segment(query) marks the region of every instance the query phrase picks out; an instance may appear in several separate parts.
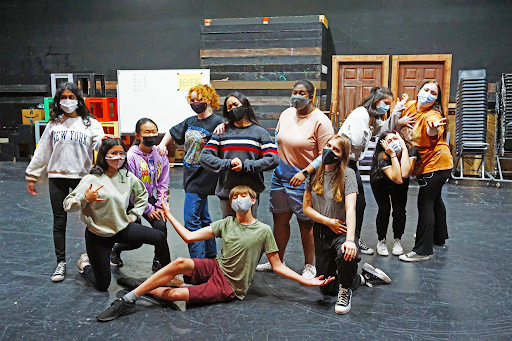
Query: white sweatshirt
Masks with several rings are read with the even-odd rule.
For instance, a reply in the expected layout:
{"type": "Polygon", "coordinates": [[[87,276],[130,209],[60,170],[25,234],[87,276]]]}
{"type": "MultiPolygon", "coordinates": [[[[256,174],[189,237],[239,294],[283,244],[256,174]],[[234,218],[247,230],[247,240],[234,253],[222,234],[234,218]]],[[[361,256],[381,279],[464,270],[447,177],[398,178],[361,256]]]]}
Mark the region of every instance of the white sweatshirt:
{"type": "Polygon", "coordinates": [[[88,174],[92,166],[93,156],[93,149],[98,151],[101,145],[104,134],[103,128],[96,119],[90,118],[90,125],[86,128],[81,117],[75,118],[69,118],[65,116],[59,120],[49,122],[46,127],[37,147],[33,157],[26,170],[28,178],[35,180],[42,178],[47,174],[49,178],[62,178],[79,179],[88,174]]]}

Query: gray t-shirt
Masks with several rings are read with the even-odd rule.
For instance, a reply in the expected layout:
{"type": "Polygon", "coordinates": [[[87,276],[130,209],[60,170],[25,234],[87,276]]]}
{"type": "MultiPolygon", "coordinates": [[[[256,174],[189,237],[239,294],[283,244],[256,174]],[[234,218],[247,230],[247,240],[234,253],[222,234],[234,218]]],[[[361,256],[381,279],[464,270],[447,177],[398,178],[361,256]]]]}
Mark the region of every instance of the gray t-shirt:
{"type": "MultiPolygon", "coordinates": [[[[335,171],[325,171],[324,176],[324,192],[321,196],[312,190],[314,179],[314,174],[309,178],[306,184],[306,191],[311,191],[311,200],[313,209],[314,209],[322,215],[329,218],[338,219],[345,222],[346,221],[345,202],[344,198],[340,203],[335,201],[331,194],[332,187],[331,182],[335,171]]],[[[346,196],[352,193],[358,193],[358,188],[355,173],[352,169],[347,167],[345,171],[344,186],[346,196]]]]}

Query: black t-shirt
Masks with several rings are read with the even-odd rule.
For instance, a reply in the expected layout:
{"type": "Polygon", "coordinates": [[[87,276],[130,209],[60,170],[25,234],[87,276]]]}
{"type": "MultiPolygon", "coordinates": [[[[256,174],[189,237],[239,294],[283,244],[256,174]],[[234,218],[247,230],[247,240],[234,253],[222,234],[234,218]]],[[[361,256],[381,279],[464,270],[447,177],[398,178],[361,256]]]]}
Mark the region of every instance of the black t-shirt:
{"type": "MultiPolygon", "coordinates": [[[[392,167],[392,162],[391,157],[384,152],[381,152],[377,157],[377,168],[374,163],[371,173],[371,182],[373,182],[382,179],[386,180],[391,181],[386,175],[383,170],[387,168],[392,167]]],[[[416,148],[414,147],[408,147],[408,154],[410,159],[414,158],[418,159],[415,161],[417,162],[420,156],[416,148]]],[[[400,158],[398,160],[400,163],[400,158]]]]}
{"type": "Polygon", "coordinates": [[[216,126],[223,123],[223,119],[215,114],[201,120],[196,116],[189,117],[179,124],[171,128],[169,131],[172,137],[177,144],[184,144],[186,153],[184,159],[183,184],[185,192],[192,193],[202,196],[213,195],[217,184],[218,175],[208,171],[201,166],[199,159],[202,150],[210,139],[216,126]]]}

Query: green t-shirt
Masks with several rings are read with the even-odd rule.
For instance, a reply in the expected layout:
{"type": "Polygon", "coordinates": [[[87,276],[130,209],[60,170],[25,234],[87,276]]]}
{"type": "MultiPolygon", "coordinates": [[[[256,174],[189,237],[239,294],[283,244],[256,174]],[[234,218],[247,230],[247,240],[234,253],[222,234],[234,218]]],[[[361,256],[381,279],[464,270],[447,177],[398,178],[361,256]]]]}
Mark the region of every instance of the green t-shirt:
{"type": "Polygon", "coordinates": [[[263,253],[269,254],[278,251],[271,227],[257,220],[252,225],[244,225],[238,222],[234,217],[229,216],[224,219],[212,223],[211,227],[214,233],[217,238],[222,238],[222,243],[221,254],[218,258],[219,265],[225,277],[234,290],[236,296],[242,300],[245,296],[254,275],[255,269],[263,253]]]}

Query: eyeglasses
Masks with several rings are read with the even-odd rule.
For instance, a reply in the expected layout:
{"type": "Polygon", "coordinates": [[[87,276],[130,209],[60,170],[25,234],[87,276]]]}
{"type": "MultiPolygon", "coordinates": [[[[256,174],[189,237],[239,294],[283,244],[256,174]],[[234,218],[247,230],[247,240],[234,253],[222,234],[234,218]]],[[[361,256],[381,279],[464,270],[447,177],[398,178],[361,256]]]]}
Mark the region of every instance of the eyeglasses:
{"type": "Polygon", "coordinates": [[[124,151],[120,151],[120,152],[115,151],[113,152],[108,152],[107,155],[116,156],[125,156],[125,152],[124,151]]]}

